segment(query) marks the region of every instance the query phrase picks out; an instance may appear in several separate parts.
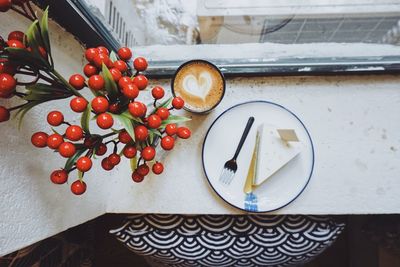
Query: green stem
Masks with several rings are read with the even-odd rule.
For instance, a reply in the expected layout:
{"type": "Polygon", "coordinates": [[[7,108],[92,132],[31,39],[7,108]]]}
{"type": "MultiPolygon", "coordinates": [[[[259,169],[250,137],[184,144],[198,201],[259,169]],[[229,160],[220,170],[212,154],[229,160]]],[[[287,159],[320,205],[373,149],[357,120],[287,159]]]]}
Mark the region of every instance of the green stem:
{"type": "Polygon", "coordinates": [[[36,20],[35,19],[22,11],[13,6],[11,6],[11,9],[23,16],[32,21],[36,20]]]}
{"type": "Polygon", "coordinates": [[[26,4],[27,5],[29,10],[30,10],[32,17],[35,17],[33,18],[37,19],[36,13],[34,11],[31,5],[30,4],[29,0],[26,4]]]}
{"type": "Polygon", "coordinates": [[[51,72],[52,73],[67,87],[68,87],[68,89],[72,91],[73,94],[77,96],[85,98],[82,96],[84,95],[82,95],[74,88],[70,85],[68,81],[65,80],[63,76],[58,73],[54,68],[51,72]]]}
{"type": "Polygon", "coordinates": [[[76,169],[78,168],[75,167],[70,168],[72,169],[67,170],[65,170],[69,173],[75,170],[76,169]]]}
{"type": "Polygon", "coordinates": [[[106,134],[100,137],[103,138],[101,139],[108,138],[109,137],[117,134],[121,131],[123,130],[121,129],[122,130],[118,130],[118,132],[113,132],[106,134]]]}
{"type": "Polygon", "coordinates": [[[8,109],[10,111],[15,110],[21,108],[29,103],[29,102],[16,106],[12,107],[8,109]]]}

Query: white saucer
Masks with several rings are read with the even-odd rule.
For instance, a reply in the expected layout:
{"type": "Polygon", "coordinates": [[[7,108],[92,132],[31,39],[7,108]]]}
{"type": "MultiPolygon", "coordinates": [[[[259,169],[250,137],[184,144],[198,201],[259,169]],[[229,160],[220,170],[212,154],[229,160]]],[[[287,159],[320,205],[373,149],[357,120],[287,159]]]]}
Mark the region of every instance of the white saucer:
{"type": "Polygon", "coordinates": [[[249,211],[245,204],[246,195],[243,190],[255,142],[255,137],[258,125],[263,123],[277,126],[282,129],[294,129],[299,139],[305,147],[300,154],[254,190],[253,192],[257,197],[257,212],[267,212],[279,209],[294,201],[303,191],[307,185],[312,175],[314,164],[314,150],[312,140],[305,126],[297,116],[282,106],[271,102],[263,101],[253,101],[236,105],[223,112],[211,125],[205,137],[202,154],[203,166],[206,176],[211,186],[218,195],[229,204],[243,210],[249,211]],[[247,121],[252,115],[255,119],[254,123],[245,142],[237,160],[238,169],[230,185],[224,185],[218,180],[225,162],[232,158],[240,139],[247,121]]]}

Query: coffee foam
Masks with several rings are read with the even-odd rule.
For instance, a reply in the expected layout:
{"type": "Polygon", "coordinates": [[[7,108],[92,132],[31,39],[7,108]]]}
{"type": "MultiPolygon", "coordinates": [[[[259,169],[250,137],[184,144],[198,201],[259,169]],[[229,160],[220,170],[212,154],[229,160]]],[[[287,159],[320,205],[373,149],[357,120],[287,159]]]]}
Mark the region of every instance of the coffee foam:
{"type": "Polygon", "coordinates": [[[223,78],[219,72],[214,66],[204,62],[198,61],[194,61],[182,67],[175,76],[173,88],[174,88],[175,95],[182,97],[185,102],[185,107],[191,110],[201,112],[209,110],[215,106],[219,102],[223,95],[224,87],[224,82],[223,78]]]}

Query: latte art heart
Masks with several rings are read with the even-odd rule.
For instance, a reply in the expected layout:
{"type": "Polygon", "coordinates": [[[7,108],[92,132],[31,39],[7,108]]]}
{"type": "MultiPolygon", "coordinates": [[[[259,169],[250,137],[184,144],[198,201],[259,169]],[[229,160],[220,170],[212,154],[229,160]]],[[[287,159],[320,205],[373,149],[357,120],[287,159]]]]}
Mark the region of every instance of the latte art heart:
{"type": "Polygon", "coordinates": [[[211,74],[205,71],[199,74],[198,77],[194,76],[195,75],[190,74],[184,77],[182,84],[183,90],[188,93],[192,95],[196,96],[200,98],[204,101],[209,93],[211,89],[212,85],[212,78],[211,74]]]}

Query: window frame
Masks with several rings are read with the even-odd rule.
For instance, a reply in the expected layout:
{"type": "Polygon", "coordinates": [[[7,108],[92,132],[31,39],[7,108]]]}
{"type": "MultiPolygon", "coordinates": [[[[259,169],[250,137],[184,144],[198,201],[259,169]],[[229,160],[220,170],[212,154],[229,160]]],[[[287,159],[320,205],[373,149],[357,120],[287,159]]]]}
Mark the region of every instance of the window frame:
{"type": "MultiPolygon", "coordinates": [[[[380,57],[363,57],[353,58],[345,57],[305,58],[289,60],[286,58],[279,58],[273,62],[267,62],[255,59],[230,60],[226,59],[222,59],[210,60],[221,69],[222,73],[227,77],[270,76],[298,76],[321,75],[349,75],[372,74],[395,74],[400,73],[400,56],[387,56],[380,57]]],[[[50,16],[74,35],[87,46],[94,46],[103,45],[113,50],[117,50],[121,45],[114,37],[100,19],[94,15],[83,1],[75,0],[54,1],[50,0],[39,0],[35,2],[42,7],[50,5],[50,16]]],[[[176,70],[184,61],[179,60],[173,61],[152,60],[149,68],[145,73],[151,78],[171,78],[176,70]]]]}

